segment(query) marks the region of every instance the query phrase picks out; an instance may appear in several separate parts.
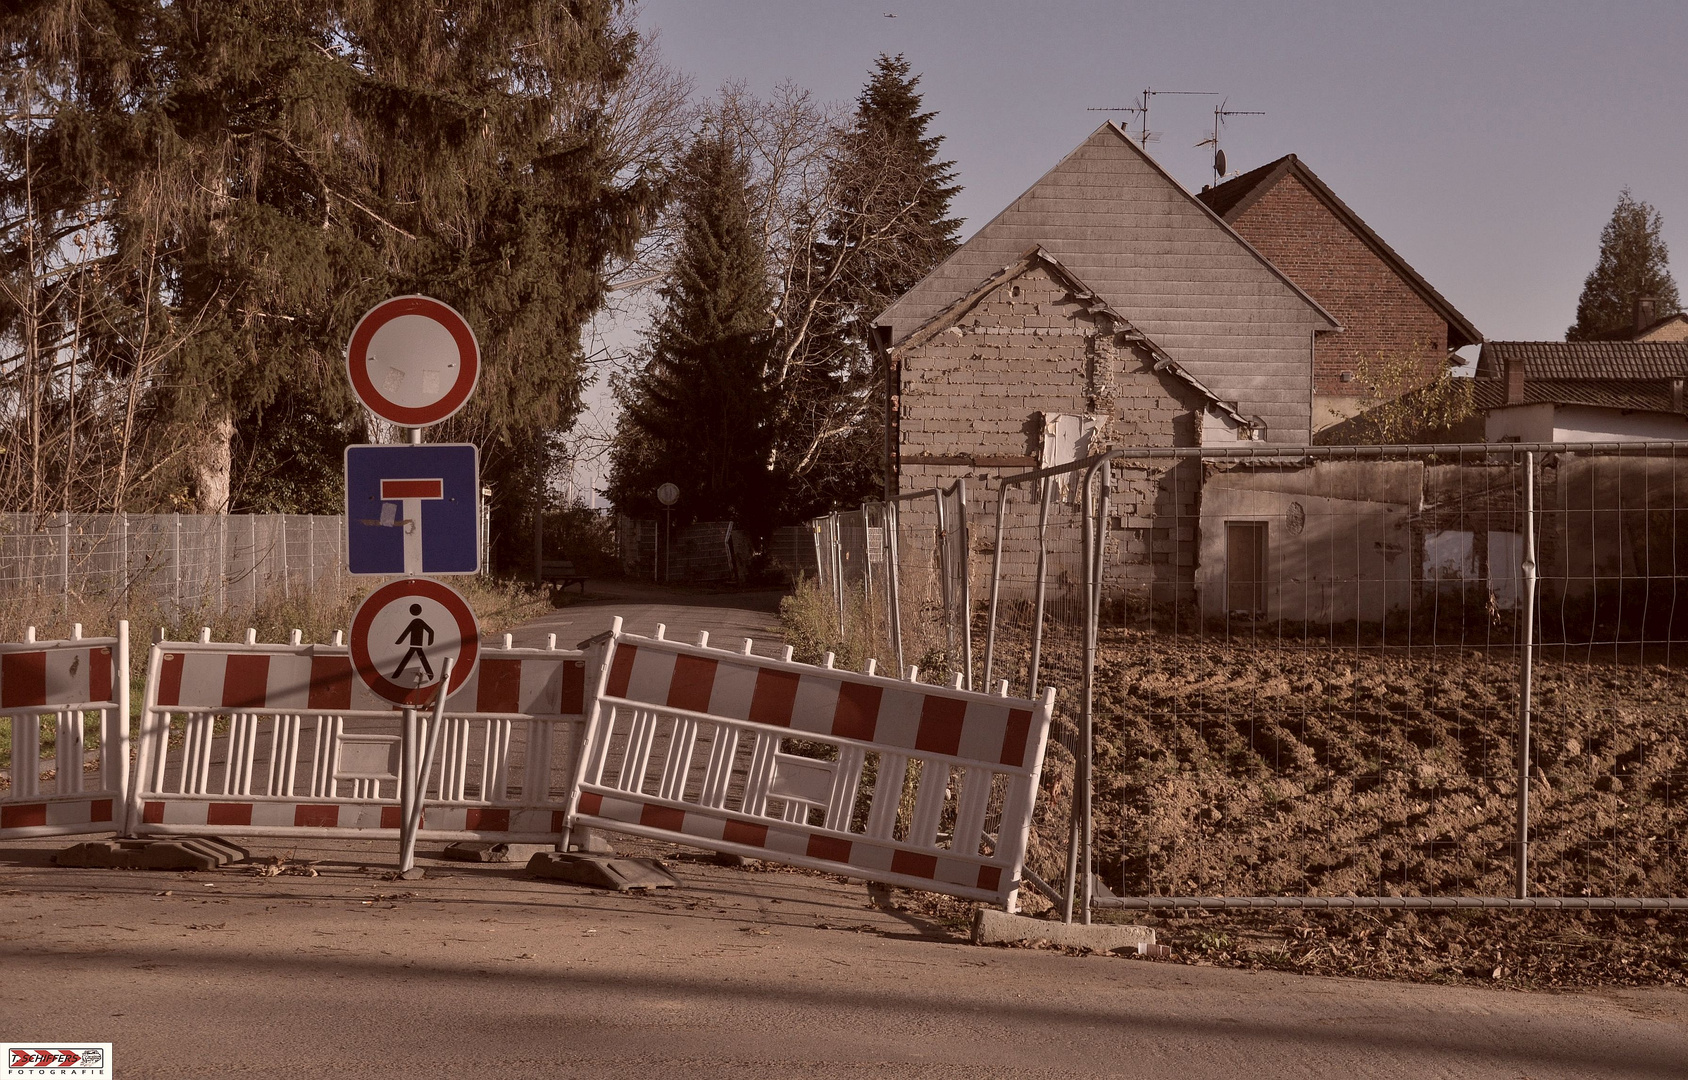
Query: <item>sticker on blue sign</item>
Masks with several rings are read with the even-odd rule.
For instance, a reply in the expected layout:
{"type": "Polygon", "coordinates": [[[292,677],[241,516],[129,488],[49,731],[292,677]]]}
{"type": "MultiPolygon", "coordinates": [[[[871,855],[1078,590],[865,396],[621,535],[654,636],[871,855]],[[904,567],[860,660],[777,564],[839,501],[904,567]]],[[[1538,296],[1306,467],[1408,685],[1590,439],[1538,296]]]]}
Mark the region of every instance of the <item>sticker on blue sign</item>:
{"type": "Polygon", "coordinates": [[[347,567],[352,575],[448,575],[480,572],[480,527],[478,450],[473,444],[424,444],[420,445],[350,445],[345,450],[347,517],[347,567]]]}

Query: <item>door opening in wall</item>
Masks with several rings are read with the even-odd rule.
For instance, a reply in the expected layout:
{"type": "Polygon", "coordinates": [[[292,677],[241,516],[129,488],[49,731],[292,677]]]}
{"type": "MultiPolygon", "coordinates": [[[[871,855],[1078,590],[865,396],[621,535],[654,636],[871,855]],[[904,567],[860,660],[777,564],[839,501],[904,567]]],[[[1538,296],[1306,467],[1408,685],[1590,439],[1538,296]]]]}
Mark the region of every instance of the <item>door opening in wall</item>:
{"type": "Polygon", "coordinates": [[[1226,521],[1226,608],[1231,614],[1249,616],[1263,615],[1266,609],[1267,553],[1267,523],[1260,521],[1226,521]]]}

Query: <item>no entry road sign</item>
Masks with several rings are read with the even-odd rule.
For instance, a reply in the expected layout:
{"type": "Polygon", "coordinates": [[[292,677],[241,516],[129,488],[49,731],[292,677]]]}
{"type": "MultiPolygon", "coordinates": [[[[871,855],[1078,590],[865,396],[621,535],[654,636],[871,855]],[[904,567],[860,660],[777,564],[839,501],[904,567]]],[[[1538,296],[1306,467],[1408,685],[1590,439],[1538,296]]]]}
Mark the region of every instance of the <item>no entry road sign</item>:
{"type": "Polygon", "coordinates": [[[423,706],[433,702],[445,658],[453,659],[451,681],[445,692],[449,697],[473,674],[478,658],[478,624],[465,598],[443,583],[425,579],[403,579],[381,587],[364,600],[355,613],[350,632],[350,653],[354,669],[375,694],[398,705],[423,706]]]}
{"type": "Polygon", "coordinates": [[[480,570],[478,449],[472,444],[426,444],[422,445],[351,445],[345,452],[349,573],[356,575],[473,574],[480,570]]]}
{"type": "Polygon", "coordinates": [[[462,315],[448,305],[426,296],[408,295],[385,300],[363,316],[353,330],[346,359],[351,383],[361,402],[379,416],[400,426],[421,427],[435,424],[453,415],[467,402],[479,378],[479,353],[475,335],[462,315]]]}

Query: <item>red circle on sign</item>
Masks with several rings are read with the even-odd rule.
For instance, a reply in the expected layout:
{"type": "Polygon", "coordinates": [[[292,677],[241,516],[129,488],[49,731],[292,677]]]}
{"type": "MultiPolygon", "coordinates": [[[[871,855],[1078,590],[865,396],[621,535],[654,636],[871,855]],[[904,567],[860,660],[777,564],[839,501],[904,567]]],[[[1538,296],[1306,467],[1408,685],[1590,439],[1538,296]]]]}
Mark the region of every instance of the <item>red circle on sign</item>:
{"type": "Polygon", "coordinates": [[[350,637],[350,654],[354,669],[375,694],[395,704],[411,706],[432,705],[435,686],[405,687],[386,678],[377,668],[370,653],[368,640],[371,627],[381,610],[403,598],[418,596],[434,601],[446,608],[456,623],[461,641],[459,654],[454,662],[450,684],[444,689],[447,697],[456,692],[474,671],[478,658],[478,625],[471,608],[455,590],[439,582],[427,579],[403,579],[380,587],[361,603],[353,618],[350,637]]]}
{"type": "Polygon", "coordinates": [[[478,343],[471,328],[461,314],[443,302],[422,295],[408,295],[390,299],[379,304],[360,319],[352,333],[347,355],[348,373],[355,392],[366,407],[388,421],[402,426],[419,427],[438,423],[455,414],[469,399],[478,381],[479,365],[478,343]],[[407,406],[390,400],[377,388],[368,371],[368,350],[375,333],[390,321],[403,316],[419,316],[432,320],[448,331],[457,348],[459,364],[457,376],[444,395],[432,403],[421,406],[407,406]]]}

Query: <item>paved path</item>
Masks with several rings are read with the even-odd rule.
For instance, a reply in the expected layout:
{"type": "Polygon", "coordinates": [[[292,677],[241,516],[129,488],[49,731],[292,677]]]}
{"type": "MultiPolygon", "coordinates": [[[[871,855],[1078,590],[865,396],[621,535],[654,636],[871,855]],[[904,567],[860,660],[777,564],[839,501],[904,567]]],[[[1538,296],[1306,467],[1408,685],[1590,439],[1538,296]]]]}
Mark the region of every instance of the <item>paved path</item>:
{"type": "MultiPolygon", "coordinates": [[[[119,1077],[145,1078],[838,1077],[1414,1077],[1502,1078],[1681,1077],[1688,1057],[1688,994],[1663,990],[1551,995],[1242,972],[1124,958],[969,946],[956,929],[869,908],[865,888],[814,874],[726,869],[694,855],[673,861],[684,888],[644,899],[525,879],[517,868],[431,863],[422,882],[382,881],[391,842],[314,842],[297,854],[323,860],[318,877],[258,877],[235,870],[201,874],[68,870],[45,865],[49,841],[1,842],[0,1039],[112,1041],[119,1077]]],[[[254,850],[286,854],[288,847],[268,840],[254,850]]]]}
{"type": "Polygon", "coordinates": [[[512,631],[518,646],[544,646],[548,634],[555,633],[559,647],[574,647],[579,641],[609,630],[613,616],[622,616],[626,632],[649,636],[654,634],[659,623],[665,624],[667,637],[692,643],[701,629],[709,631],[713,644],[735,646],[747,636],[758,642],[757,653],[774,654],[778,649],[778,609],[781,590],[714,592],[661,587],[639,583],[594,580],[588,583],[592,590],[583,601],[569,594],[570,604],[512,631]]]}

